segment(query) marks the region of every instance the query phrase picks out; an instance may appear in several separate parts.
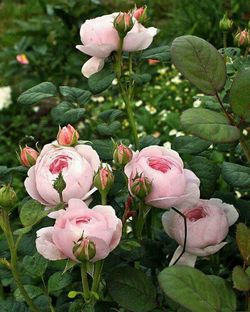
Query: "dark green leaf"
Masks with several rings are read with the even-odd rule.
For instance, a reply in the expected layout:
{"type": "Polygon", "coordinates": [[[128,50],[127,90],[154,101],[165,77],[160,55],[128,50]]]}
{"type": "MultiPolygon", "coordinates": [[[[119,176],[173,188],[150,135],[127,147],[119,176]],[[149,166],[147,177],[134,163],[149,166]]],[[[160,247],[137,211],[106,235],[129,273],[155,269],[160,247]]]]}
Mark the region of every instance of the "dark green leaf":
{"type": "Polygon", "coordinates": [[[42,276],[46,270],[46,269],[48,265],[48,260],[47,260],[40,255],[41,254],[36,253],[35,255],[31,256],[25,256],[23,259],[23,266],[26,271],[32,276],[35,277],[42,276]]]}
{"type": "Polygon", "coordinates": [[[46,216],[47,214],[44,209],[44,206],[32,199],[28,201],[22,206],[20,213],[20,219],[22,224],[26,227],[31,226],[39,222],[42,218],[46,216]]]}
{"type": "MultiPolygon", "coordinates": [[[[30,285],[24,285],[24,287],[31,299],[33,299],[43,294],[43,290],[40,288],[36,286],[30,285]]],[[[20,290],[17,288],[14,293],[15,299],[20,302],[25,301],[25,300],[21,293],[20,294],[20,290]]]]}
{"type": "Polygon", "coordinates": [[[206,141],[194,136],[181,136],[174,138],[174,139],[172,143],[172,148],[178,152],[181,153],[195,155],[200,153],[208,148],[211,144],[210,142],[206,141]]]}
{"type": "Polygon", "coordinates": [[[61,124],[59,125],[73,124],[77,122],[82,118],[83,118],[85,111],[85,109],[83,108],[76,107],[70,103],[66,101],[64,101],[62,102],[54,108],[51,110],[52,117],[56,123],[61,124]]]}
{"type": "Polygon", "coordinates": [[[103,120],[105,122],[112,122],[119,118],[123,116],[124,114],[121,110],[117,109],[110,109],[105,111],[101,113],[100,112],[99,118],[103,120]]]}
{"type": "Polygon", "coordinates": [[[218,294],[220,298],[221,308],[221,312],[232,312],[236,311],[236,297],[234,292],[229,285],[225,280],[217,276],[211,275],[208,276],[208,277],[213,284],[216,289],[218,294]]]}
{"type": "Polygon", "coordinates": [[[216,48],[206,41],[196,36],[187,35],[176,38],[173,42],[171,49],[171,54],[172,60],[174,64],[181,73],[199,89],[203,92],[208,95],[214,95],[224,87],[226,80],[226,68],[225,63],[223,58],[216,48]]]}
{"type": "Polygon", "coordinates": [[[96,94],[100,93],[106,89],[110,86],[115,77],[115,73],[109,68],[104,68],[104,69],[90,76],[90,77],[88,80],[89,87],[92,93],[96,94]]]}
{"type": "Polygon", "coordinates": [[[113,142],[110,140],[107,139],[103,140],[93,140],[93,144],[91,145],[96,151],[102,160],[112,160],[113,158],[113,142]]]}
{"type": "Polygon", "coordinates": [[[215,112],[207,109],[199,108],[192,108],[183,112],[181,116],[181,123],[185,131],[206,140],[211,141],[215,143],[229,143],[238,140],[240,136],[240,132],[238,128],[229,124],[229,122],[225,116],[220,113],[215,112]]]}
{"type": "Polygon", "coordinates": [[[153,145],[158,145],[160,143],[160,139],[158,138],[152,137],[154,136],[146,135],[148,136],[143,136],[145,137],[141,138],[139,143],[140,145],[140,149],[142,149],[148,146],[153,145]]]}
{"type": "Polygon", "coordinates": [[[121,126],[121,123],[118,121],[113,121],[112,123],[108,124],[103,123],[98,125],[96,128],[99,133],[104,136],[113,136],[117,130],[119,130],[121,126]]]}
{"type": "Polygon", "coordinates": [[[206,275],[197,269],[185,266],[172,266],[165,269],[160,273],[158,278],[161,287],[168,297],[169,297],[184,307],[188,309],[193,312],[199,312],[203,311],[216,312],[220,311],[220,300],[216,290],[212,283],[206,275]]]}
{"type": "Polygon", "coordinates": [[[216,181],[220,174],[220,169],[214,162],[209,160],[204,157],[198,156],[196,156],[192,158],[192,159],[188,164],[188,168],[190,169],[197,175],[201,182],[200,190],[201,192],[201,198],[208,198],[213,194],[216,187],[216,181]]]}
{"type": "Polygon", "coordinates": [[[247,265],[250,265],[250,230],[245,224],[241,223],[239,223],[238,225],[237,223],[236,238],[237,244],[240,251],[242,257],[247,265]]]}
{"type": "Polygon", "coordinates": [[[249,278],[247,273],[244,271],[242,267],[238,266],[235,266],[232,273],[233,284],[234,282],[234,288],[235,288],[241,291],[249,291],[250,289],[250,278],[249,278]]]}
{"type": "Polygon", "coordinates": [[[88,102],[91,96],[91,92],[77,88],[65,86],[60,86],[59,89],[61,94],[65,97],[70,101],[73,102],[77,102],[81,105],[82,105],[88,102]]]}
{"type": "Polygon", "coordinates": [[[48,281],[48,289],[49,293],[52,293],[61,290],[70,284],[72,280],[70,273],[66,272],[63,275],[62,272],[57,272],[50,276],[50,277],[48,281]]]}
{"type": "Polygon", "coordinates": [[[250,91],[249,93],[250,87],[250,68],[248,67],[249,68],[244,68],[238,72],[238,73],[234,79],[230,92],[230,102],[233,112],[237,114],[239,116],[249,121],[250,121],[250,91]]]}
{"type": "Polygon", "coordinates": [[[232,163],[226,162],[224,162],[222,166],[222,175],[226,182],[232,186],[235,187],[239,187],[246,188],[250,187],[250,167],[248,167],[232,163]]]}
{"type": "Polygon", "coordinates": [[[165,45],[163,46],[162,46],[150,49],[144,50],[141,54],[141,59],[152,59],[161,61],[165,62],[169,62],[171,61],[170,48],[169,46],[165,45]]]}
{"type": "Polygon", "coordinates": [[[135,82],[135,83],[140,84],[140,85],[150,81],[152,77],[150,74],[144,73],[146,74],[134,74],[133,73],[132,78],[135,82]]]}
{"type": "Polygon", "coordinates": [[[135,269],[130,267],[126,267],[124,268],[120,268],[115,270],[111,273],[110,277],[107,282],[108,289],[110,294],[114,301],[123,307],[133,312],[146,312],[151,311],[156,306],[155,297],[156,294],[154,286],[148,278],[146,274],[141,271],[135,269]]]}
{"type": "Polygon", "coordinates": [[[50,82],[43,82],[29,89],[20,95],[17,101],[21,104],[28,105],[35,104],[44,99],[55,96],[57,92],[56,87],[50,82]]]}

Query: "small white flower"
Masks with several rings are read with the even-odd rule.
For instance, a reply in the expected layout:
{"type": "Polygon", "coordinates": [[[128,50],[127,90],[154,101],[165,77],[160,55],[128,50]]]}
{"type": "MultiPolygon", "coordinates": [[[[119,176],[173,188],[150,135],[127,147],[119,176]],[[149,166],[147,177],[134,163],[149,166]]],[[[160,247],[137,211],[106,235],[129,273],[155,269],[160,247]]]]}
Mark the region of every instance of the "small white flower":
{"type": "Polygon", "coordinates": [[[144,101],[140,100],[136,102],[135,101],[135,106],[138,107],[139,107],[144,103],[142,102],[144,101]]]}
{"type": "Polygon", "coordinates": [[[198,107],[200,106],[202,102],[200,101],[202,100],[198,99],[193,102],[193,107],[197,108],[198,107]]]}
{"type": "Polygon", "coordinates": [[[11,93],[11,87],[9,86],[5,86],[7,87],[0,87],[0,110],[5,109],[3,108],[8,108],[12,102],[11,93]]]}
{"type": "Polygon", "coordinates": [[[167,149],[171,149],[171,142],[168,141],[164,143],[163,146],[167,149]]]}
{"type": "Polygon", "coordinates": [[[118,84],[118,80],[116,78],[112,81],[112,85],[117,85],[118,84]]]}
{"type": "Polygon", "coordinates": [[[105,101],[103,100],[105,100],[103,96],[99,96],[99,97],[92,96],[91,99],[93,102],[97,102],[100,103],[105,101]]]}
{"type": "Polygon", "coordinates": [[[169,135],[172,136],[177,134],[177,130],[176,129],[172,129],[171,131],[170,129],[169,135]]]}

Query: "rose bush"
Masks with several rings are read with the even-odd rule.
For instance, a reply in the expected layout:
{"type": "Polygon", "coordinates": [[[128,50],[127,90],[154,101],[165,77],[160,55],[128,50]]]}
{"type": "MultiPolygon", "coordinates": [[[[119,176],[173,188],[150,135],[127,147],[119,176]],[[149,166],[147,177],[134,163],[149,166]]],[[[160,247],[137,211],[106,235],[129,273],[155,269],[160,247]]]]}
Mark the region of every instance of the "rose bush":
{"type": "Polygon", "coordinates": [[[146,203],[152,206],[165,209],[174,206],[180,208],[184,205],[187,206],[191,206],[196,203],[200,195],[199,186],[200,182],[196,175],[191,171],[184,168],[183,162],[178,153],[173,150],[158,146],[150,146],[134,153],[132,160],[126,165],[124,171],[129,181],[128,185],[130,188],[131,181],[138,175],[142,175],[147,178],[152,182],[152,189],[149,195],[145,199],[146,203]]]}
{"type": "Polygon", "coordinates": [[[37,231],[37,235],[36,246],[39,253],[48,260],[56,260],[68,258],[77,261],[76,257],[73,253],[73,248],[77,241],[82,237],[94,243],[96,252],[94,257],[90,260],[93,262],[106,258],[111,251],[116,248],[121,238],[122,226],[121,220],[116,217],[115,210],[110,206],[97,205],[91,209],[88,208],[86,204],[79,199],[69,199],[67,210],[62,210],[58,211],[55,223],[53,227],[49,227],[43,228],[37,231]]]}
{"type": "MultiPolygon", "coordinates": [[[[219,199],[213,198],[209,200],[200,200],[192,208],[182,208],[181,212],[186,216],[187,222],[187,236],[186,251],[177,263],[194,266],[197,256],[207,256],[218,252],[228,242],[223,242],[227,235],[230,227],[232,225],[237,221],[239,214],[233,205],[224,203],[219,199]]],[[[162,219],[163,226],[166,232],[169,236],[177,241],[180,246],[176,250],[170,263],[170,265],[174,263],[181,253],[183,249],[183,244],[185,236],[183,220],[182,216],[178,215],[175,211],[171,210],[164,213],[162,219]]]]}
{"type": "Polygon", "coordinates": [[[28,176],[24,182],[26,190],[30,196],[48,207],[56,206],[60,201],[59,195],[53,186],[55,180],[58,176],[61,172],[67,187],[62,192],[63,201],[67,202],[72,198],[77,198],[84,199],[88,198],[95,189],[93,187],[93,177],[96,170],[97,172],[100,162],[100,160],[98,155],[91,146],[80,144],[74,147],[61,146],[56,143],[52,143],[44,146],[37,160],[35,165],[30,168],[28,172],[28,176]]]}

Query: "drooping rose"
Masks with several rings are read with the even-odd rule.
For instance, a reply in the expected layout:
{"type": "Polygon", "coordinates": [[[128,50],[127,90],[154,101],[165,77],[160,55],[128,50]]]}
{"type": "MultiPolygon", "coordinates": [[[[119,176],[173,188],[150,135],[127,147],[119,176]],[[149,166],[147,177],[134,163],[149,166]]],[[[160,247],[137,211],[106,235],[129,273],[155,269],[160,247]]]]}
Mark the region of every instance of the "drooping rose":
{"type": "MultiPolygon", "coordinates": [[[[54,225],[55,226],[43,228],[37,231],[36,248],[41,255],[47,259],[52,260],[58,260],[68,258],[77,261],[73,253],[73,249],[76,244],[82,241],[84,246],[86,240],[95,244],[95,256],[89,260],[93,262],[106,258],[113,249],[117,247],[121,238],[122,230],[122,224],[120,219],[116,217],[114,209],[110,206],[97,205],[91,209],[88,208],[86,204],[79,199],[70,199],[68,203],[68,209],[58,211],[56,221],[54,225]]],[[[79,249],[78,244],[76,249],[79,249]]]]}
{"type": "MultiPolygon", "coordinates": [[[[215,253],[221,249],[227,243],[223,241],[227,235],[229,230],[229,227],[237,221],[238,217],[238,213],[233,205],[224,203],[219,199],[213,198],[209,200],[201,200],[194,206],[190,208],[184,208],[180,211],[186,216],[187,224],[187,236],[186,251],[177,263],[180,264],[185,264],[190,266],[194,266],[197,256],[207,256],[215,253]]],[[[174,263],[183,250],[184,239],[185,237],[184,226],[184,222],[182,217],[174,211],[171,210],[164,213],[162,217],[162,221],[165,231],[169,236],[177,241],[180,246],[177,249],[170,263],[170,265],[174,263]]]]}
{"type": "Polygon", "coordinates": [[[58,192],[54,189],[53,185],[60,172],[61,173],[66,184],[66,188],[63,190],[62,194],[64,202],[68,202],[72,198],[86,199],[95,190],[93,187],[93,178],[95,171],[97,171],[100,164],[100,160],[98,154],[88,145],[79,145],[72,147],[60,146],[52,143],[44,146],[36,162],[36,164],[29,169],[27,177],[24,184],[29,195],[34,199],[49,207],[53,207],[60,202],[59,196],[58,192]]]}
{"type": "Polygon", "coordinates": [[[137,175],[141,175],[149,179],[152,183],[152,189],[148,196],[145,199],[146,203],[152,206],[160,208],[169,208],[173,206],[180,208],[185,204],[185,206],[192,206],[198,201],[200,194],[199,187],[200,181],[192,171],[184,169],[182,160],[177,152],[173,151],[173,150],[158,146],[150,146],[136,152],[131,160],[125,167],[125,173],[130,182],[137,175]]]}
{"type": "MultiPolygon", "coordinates": [[[[103,68],[105,59],[114,51],[118,50],[120,39],[117,31],[114,27],[114,20],[120,13],[115,13],[106,15],[85,21],[82,25],[80,30],[80,34],[82,45],[77,45],[75,48],[92,57],[83,65],[82,70],[83,75],[88,78],[93,74],[99,71],[103,68]]],[[[146,28],[140,24],[134,18],[134,26],[127,34],[124,39],[123,46],[123,50],[130,52],[144,50],[152,43],[153,37],[157,34],[157,29],[153,27],[146,28]]]]}

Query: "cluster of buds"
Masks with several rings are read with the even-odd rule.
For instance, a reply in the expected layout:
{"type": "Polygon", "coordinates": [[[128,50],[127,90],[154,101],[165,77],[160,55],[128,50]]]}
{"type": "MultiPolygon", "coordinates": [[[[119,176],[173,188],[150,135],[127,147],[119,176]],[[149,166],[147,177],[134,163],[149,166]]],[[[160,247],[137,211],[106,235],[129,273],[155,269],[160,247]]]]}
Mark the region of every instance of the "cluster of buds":
{"type": "Polygon", "coordinates": [[[130,162],[133,156],[133,154],[132,150],[128,147],[122,144],[118,144],[120,145],[116,145],[115,150],[114,148],[113,158],[115,165],[119,167],[120,166],[124,166],[129,162],[130,162]]]}
{"type": "Polygon", "coordinates": [[[104,167],[102,163],[96,174],[94,177],[94,186],[98,189],[101,194],[107,195],[113,185],[114,181],[114,176],[111,169],[108,165],[105,166],[104,167]]]}
{"type": "Polygon", "coordinates": [[[246,48],[250,47],[250,34],[248,30],[246,29],[242,31],[243,30],[239,29],[238,30],[234,38],[234,44],[239,47],[246,48]]]}
{"type": "Polygon", "coordinates": [[[73,248],[73,253],[77,260],[81,262],[89,261],[94,258],[96,254],[96,250],[94,242],[90,241],[89,239],[85,238],[82,236],[75,244],[73,248]]]}
{"type": "Polygon", "coordinates": [[[19,158],[22,165],[29,168],[35,164],[37,159],[39,155],[39,152],[32,148],[26,145],[23,149],[20,147],[21,152],[20,153],[19,158]]]}
{"type": "Polygon", "coordinates": [[[146,177],[142,176],[142,174],[138,175],[137,173],[136,176],[130,180],[130,189],[132,194],[136,197],[142,200],[144,200],[147,195],[151,192],[152,188],[152,182],[146,177]]]}
{"type": "Polygon", "coordinates": [[[230,30],[232,28],[233,24],[233,20],[229,19],[227,15],[227,14],[226,12],[221,20],[220,19],[219,25],[220,29],[225,32],[230,30]]]}
{"type": "Polygon", "coordinates": [[[8,211],[9,211],[13,208],[17,201],[17,197],[15,192],[13,188],[9,185],[5,185],[0,188],[0,208],[2,208],[8,211]]]}
{"type": "Polygon", "coordinates": [[[79,134],[75,128],[69,124],[68,125],[62,128],[60,126],[57,136],[57,141],[59,145],[66,146],[73,146],[77,144],[78,143],[79,135],[79,134]]]}

